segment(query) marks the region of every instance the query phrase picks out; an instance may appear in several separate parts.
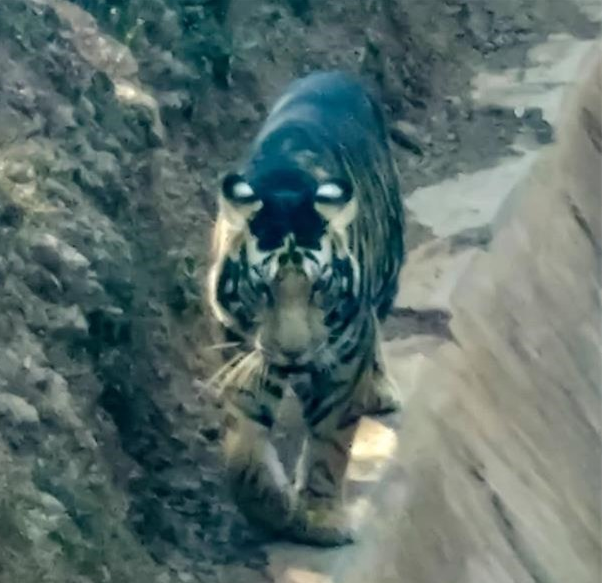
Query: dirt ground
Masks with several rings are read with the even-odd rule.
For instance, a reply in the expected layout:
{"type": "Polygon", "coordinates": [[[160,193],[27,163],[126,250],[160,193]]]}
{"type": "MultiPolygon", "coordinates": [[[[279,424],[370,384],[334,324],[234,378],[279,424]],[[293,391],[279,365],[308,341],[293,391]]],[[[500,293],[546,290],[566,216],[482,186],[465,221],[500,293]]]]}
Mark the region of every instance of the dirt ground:
{"type": "MultiPolygon", "coordinates": [[[[221,402],[207,381],[220,362],[202,290],[218,178],[240,156],[277,95],[289,80],[311,70],[338,67],[361,73],[383,98],[405,191],[491,165],[502,155],[511,155],[517,134],[544,144],[553,139],[553,132],[536,109],[520,113],[500,107],[477,108],[471,99],[469,81],[479,68],[503,69],[522,63],[528,49],[555,31],[591,38],[598,29],[565,0],[431,0],[420,2],[372,0],[320,3],[309,0],[248,1],[242,0],[131,0],[125,9],[118,0],[3,0],[0,4],[0,463],[0,575],[1,583],[200,582],[270,581],[260,536],[248,529],[225,492],[219,451],[221,402]]],[[[393,318],[387,334],[421,331],[445,335],[446,323],[440,314],[403,312],[393,318]]],[[[432,235],[409,216],[407,238],[410,249],[432,235]]]]}

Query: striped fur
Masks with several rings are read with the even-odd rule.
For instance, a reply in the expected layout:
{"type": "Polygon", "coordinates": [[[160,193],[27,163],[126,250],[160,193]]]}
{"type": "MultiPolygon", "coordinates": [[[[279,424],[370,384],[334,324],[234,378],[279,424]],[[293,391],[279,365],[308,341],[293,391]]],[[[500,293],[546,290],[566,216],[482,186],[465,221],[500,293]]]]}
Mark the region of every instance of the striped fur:
{"type": "Polygon", "coordinates": [[[209,276],[210,297],[215,315],[222,325],[242,339],[240,358],[225,374],[223,381],[229,390],[225,452],[234,494],[242,510],[253,521],[294,540],[321,545],[338,545],[352,540],[343,505],[343,481],[353,437],[361,415],[396,409],[395,387],[386,375],[379,347],[379,322],[385,317],[397,291],[398,276],[403,260],[403,214],[397,178],[380,109],[358,82],[342,73],[317,73],[294,82],[273,109],[238,174],[229,174],[224,181],[214,239],[214,263],[209,276]],[[301,402],[308,430],[307,446],[294,484],[289,482],[269,437],[285,388],[291,387],[301,402]]]}

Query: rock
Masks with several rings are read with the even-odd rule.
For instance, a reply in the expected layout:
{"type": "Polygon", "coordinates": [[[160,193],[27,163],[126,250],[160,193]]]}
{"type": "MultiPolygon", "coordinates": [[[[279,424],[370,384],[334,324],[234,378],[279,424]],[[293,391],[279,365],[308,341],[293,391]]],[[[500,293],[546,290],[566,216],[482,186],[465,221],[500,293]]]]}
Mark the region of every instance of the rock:
{"type": "Polygon", "coordinates": [[[56,372],[47,368],[44,374],[43,388],[44,394],[39,410],[42,415],[51,418],[56,422],[63,426],[75,429],[81,428],[82,422],[75,410],[72,396],[69,390],[69,385],[65,378],[56,372]]]}
{"type": "Polygon", "coordinates": [[[38,424],[40,420],[37,410],[23,398],[9,393],[0,393],[0,417],[5,417],[17,425],[26,424],[33,425],[38,424]]]}
{"type": "Polygon", "coordinates": [[[4,285],[6,280],[7,274],[7,260],[4,258],[0,258],[0,285],[4,285]]]}
{"type": "Polygon", "coordinates": [[[38,295],[43,299],[50,302],[58,302],[61,298],[64,292],[63,286],[56,276],[47,270],[39,266],[29,268],[24,276],[25,281],[32,291],[38,295]]]}
{"type": "Polygon", "coordinates": [[[23,221],[24,211],[22,207],[16,204],[10,204],[10,203],[3,207],[5,208],[0,209],[0,227],[5,226],[11,228],[17,228],[21,225],[23,221]]]}
{"type": "Polygon", "coordinates": [[[390,135],[393,142],[417,155],[422,155],[424,146],[428,142],[428,138],[421,136],[419,130],[412,124],[406,121],[398,120],[392,126],[390,130],[390,135]]]}
{"type": "Polygon", "coordinates": [[[49,233],[46,233],[34,238],[31,242],[31,248],[32,258],[57,275],[67,274],[69,275],[81,273],[88,269],[90,265],[89,260],[71,246],[49,233]]]}
{"type": "Polygon", "coordinates": [[[66,307],[55,306],[47,308],[47,328],[53,337],[67,339],[70,341],[76,341],[84,339],[88,336],[88,323],[80,307],[76,305],[66,307]]]}
{"type": "Polygon", "coordinates": [[[35,170],[29,163],[12,161],[6,164],[4,171],[5,175],[11,180],[19,184],[25,184],[31,182],[35,179],[35,170]]]}
{"type": "Polygon", "coordinates": [[[553,129],[549,122],[544,119],[542,108],[527,108],[523,113],[521,117],[524,123],[532,129],[534,130],[537,141],[541,144],[547,144],[553,141],[554,134],[553,129]]]}

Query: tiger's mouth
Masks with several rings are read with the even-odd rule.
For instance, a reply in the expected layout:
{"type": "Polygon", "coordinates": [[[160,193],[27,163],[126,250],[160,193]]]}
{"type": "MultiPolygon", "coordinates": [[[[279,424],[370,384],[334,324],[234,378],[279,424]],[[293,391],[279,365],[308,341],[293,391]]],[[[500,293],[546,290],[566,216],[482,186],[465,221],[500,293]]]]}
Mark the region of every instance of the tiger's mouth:
{"type": "Polygon", "coordinates": [[[293,352],[267,346],[258,341],[256,344],[256,348],[263,356],[267,363],[282,369],[286,369],[292,372],[307,370],[307,368],[318,360],[320,355],[324,350],[327,343],[323,342],[316,346],[299,352],[293,352]]]}

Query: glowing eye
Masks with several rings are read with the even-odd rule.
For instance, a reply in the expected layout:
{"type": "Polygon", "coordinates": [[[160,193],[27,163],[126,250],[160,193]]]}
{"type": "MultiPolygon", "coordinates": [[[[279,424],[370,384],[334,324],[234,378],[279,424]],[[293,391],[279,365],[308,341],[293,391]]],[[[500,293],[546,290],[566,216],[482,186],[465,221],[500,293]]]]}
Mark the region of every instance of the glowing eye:
{"type": "Polygon", "coordinates": [[[344,193],[343,189],[338,185],[334,183],[327,183],[320,186],[319,187],[316,192],[317,196],[326,198],[331,199],[339,199],[344,193]]]}
{"type": "Polygon", "coordinates": [[[347,181],[341,180],[327,182],[319,186],[316,191],[316,202],[328,204],[330,203],[339,204],[348,202],[351,198],[352,187],[347,181]]]}
{"type": "Polygon", "coordinates": [[[248,183],[244,182],[239,182],[234,185],[233,189],[233,193],[236,198],[240,198],[242,199],[252,197],[254,196],[254,191],[248,183]]]}
{"type": "Polygon", "coordinates": [[[222,186],[223,193],[226,199],[236,202],[243,203],[254,202],[257,198],[254,191],[248,182],[244,178],[237,174],[229,174],[224,179],[222,186]]]}

